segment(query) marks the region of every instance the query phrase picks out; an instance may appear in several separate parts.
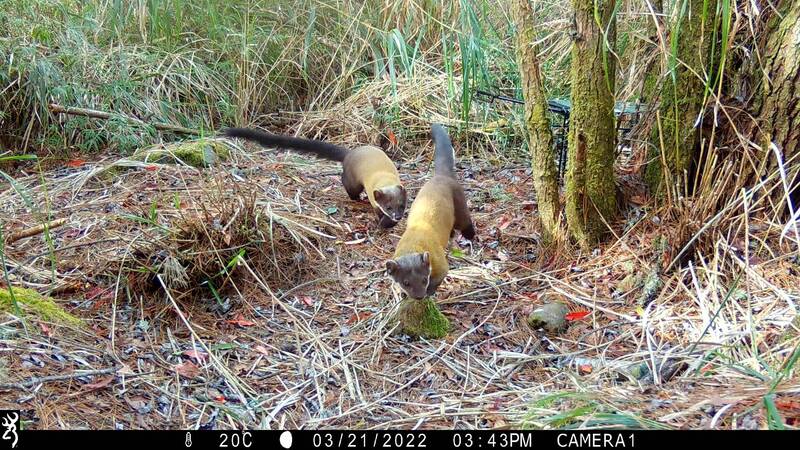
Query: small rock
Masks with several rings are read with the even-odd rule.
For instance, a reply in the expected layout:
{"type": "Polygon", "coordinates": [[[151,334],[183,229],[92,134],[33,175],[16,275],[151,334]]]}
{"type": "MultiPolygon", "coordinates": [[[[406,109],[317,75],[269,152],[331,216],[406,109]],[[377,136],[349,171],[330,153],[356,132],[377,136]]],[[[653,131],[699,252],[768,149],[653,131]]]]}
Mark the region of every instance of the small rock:
{"type": "Polygon", "coordinates": [[[567,322],[565,317],[569,310],[566,305],[559,303],[548,303],[538,308],[531,312],[527,319],[529,326],[534,329],[543,329],[548,332],[553,333],[557,333],[565,330],[567,326],[567,322]]]}

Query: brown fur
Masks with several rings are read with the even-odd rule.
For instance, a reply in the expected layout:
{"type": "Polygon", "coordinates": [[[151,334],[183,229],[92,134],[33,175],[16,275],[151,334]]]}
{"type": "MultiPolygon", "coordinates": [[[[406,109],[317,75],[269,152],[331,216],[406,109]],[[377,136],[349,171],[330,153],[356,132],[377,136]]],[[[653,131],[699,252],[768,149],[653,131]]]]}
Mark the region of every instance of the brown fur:
{"type": "Polygon", "coordinates": [[[400,181],[398,172],[394,164],[382,150],[373,146],[363,146],[349,151],[342,162],[343,169],[342,182],[346,191],[352,200],[358,199],[361,193],[365,191],[369,201],[378,216],[379,223],[385,227],[394,225],[402,218],[406,204],[406,193],[400,181]]]}
{"type": "Polygon", "coordinates": [[[266,147],[285,148],[327,159],[341,162],[343,167],[342,180],[345,189],[351,199],[358,200],[362,191],[366,191],[370,203],[378,216],[378,221],[381,226],[387,228],[395,225],[403,216],[406,205],[406,192],[400,181],[398,172],[394,164],[382,150],[373,146],[363,146],[349,151],[343,147],[323,141],[273,134],[252,128],[228,128],[221,131],[224,136],[254,141],[266,147]]]}
{"type": "MultiPolygon", "coordinates": [[[[474,240],[475,232],[466,202],[464,191],[452,174],[452,149],[447,138],[446,142],[437,142],[436,151],[440,167],[436,167],[436,173],[422,188],[411,206],[406,229],[397,245],[393,260],[386,261],[386,269],[389,274],[409,296],[420,299],[433,294],[446,275],[449,269],[446,252],[452,232],[458,229],[466,239],[474,240]],[[450,152],[449,158],[441,153],[450,152]]],[[[434,133],[444,133],[434,127],[434,133]]]]}

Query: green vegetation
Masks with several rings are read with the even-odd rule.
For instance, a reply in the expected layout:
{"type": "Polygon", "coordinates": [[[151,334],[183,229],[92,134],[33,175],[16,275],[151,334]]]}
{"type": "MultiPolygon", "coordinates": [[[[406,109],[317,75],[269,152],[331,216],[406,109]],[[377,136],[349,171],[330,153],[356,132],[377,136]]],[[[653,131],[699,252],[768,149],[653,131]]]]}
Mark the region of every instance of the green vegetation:
{"type": "Polygon", "coordinates": [[[398,311],[395,316],[395,320],[398,324],[397,330],[413,338],[437,339],[445,337],[450,329],[450,322],[440,311],[434,299],[430,297],[421,300],[409,299],[404,300],[400,305],[398,311]]]}
{"type": "MultiPolygon", "coordinates": [[[[369,97],[371,125],[381,129],[392,127],[401,138],[407,133],[405,125],[431,120],[426,101],[444,105],[450,119],[471,120],[477,111],[472,99],[474,88],[514,90],[516,79],[513,52],[505,43],[511,35],[504,12],[491,2],[395,2],[387,9],[381,2],[284,1],[254,2],[235,0],[230,2],[169,0],[113,1],[10,0],[0,3],[0,112],[0,141],[15,152],[33,148],[57,153],[64,149],[73,152],[117,151],[125,154],[160,140],[155,129],[123,119],[131,116],[149,124],[164,123],[211,132],[225,125],[259,123],[274,117],[282,127],[292,123],[274,114],[278,112],[327,110],[358,93],[369,97]],[[85,117],[58,117],[47,110],[50,104],[112,112],[112,120],[98,120],[85,117]],[[408,86],[416,88],[409,98],[408,86]]],[[[484,108],[481,118],[498,114],[491,108],[484,108]]]]}
{"type": "Polygon", "coordinates": [[[179,163],[199,168],[209,167],[215,164],[219,161],[223,161],[229,158],[231,152],[226,145],[221,141],[217,141],[205,139],[183,142],[138,150],[132,156],[133,159],[145,162],[166,163],[179,163]]]}
{"type": "Polygon", "coordinates": [[[44,296],[33,290],[29,289],[14,287],[2,287],[0,290],[0,310],[17,314],[21,312],[24,314],[29,313],[38,316],[43,319],[64,325],[80,326],[84,325],[80,319],[67,312],[62,308],[50,297],[44,296]]]}

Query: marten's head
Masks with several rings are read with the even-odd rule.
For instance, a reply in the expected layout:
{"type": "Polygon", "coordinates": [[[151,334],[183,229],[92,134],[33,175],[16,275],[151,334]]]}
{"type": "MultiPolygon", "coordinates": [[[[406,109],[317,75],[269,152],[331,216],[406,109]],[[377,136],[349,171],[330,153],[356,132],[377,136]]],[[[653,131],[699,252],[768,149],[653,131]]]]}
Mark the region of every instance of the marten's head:
{"type": "Polygon", "coordinates": [[[407,197],[405,188],[401,185],[394,185],[380,188],[373,191],[373,196],[381,212],[394,224],[400,221],[403,217],[405,210],[407,197]]]}
{"type": "Polygon", "coordinates": [[[425,297],[430,283],[431,269],[429,252],[422,253],[413,253],[401,256],[395,259],[388,260],[385,264],[387,273],[403,290],[409,296],[416,299],[421,299],[425,297]]]}

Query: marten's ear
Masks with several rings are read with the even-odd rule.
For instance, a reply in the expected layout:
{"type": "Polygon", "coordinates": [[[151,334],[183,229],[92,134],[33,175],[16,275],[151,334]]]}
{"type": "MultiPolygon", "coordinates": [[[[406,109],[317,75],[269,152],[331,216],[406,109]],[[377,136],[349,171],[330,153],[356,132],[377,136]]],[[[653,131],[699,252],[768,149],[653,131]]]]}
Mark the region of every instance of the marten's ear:
{"type": "Polygon", "coordinates": [[[430,260],[429,257],[429,252],[425,252],[421,255],[421,259],[423,264],[428,265],[430,260]]]}
{"type": "Polygon", "coordinates": [[[395,274],[399,268],[399,266],[397,262],[393,260],[387,260],[385,263],[385,267],[388,274],[391,275],[395,274]]]}
{"type": "Polygon", "coordinates": [[[385,194],[382,190],[378,189],[377,189],[373,191],[373,195],[374,199],[378,202],[382,202],[385,198],[385,194]]]}

